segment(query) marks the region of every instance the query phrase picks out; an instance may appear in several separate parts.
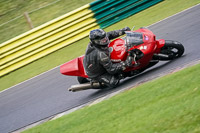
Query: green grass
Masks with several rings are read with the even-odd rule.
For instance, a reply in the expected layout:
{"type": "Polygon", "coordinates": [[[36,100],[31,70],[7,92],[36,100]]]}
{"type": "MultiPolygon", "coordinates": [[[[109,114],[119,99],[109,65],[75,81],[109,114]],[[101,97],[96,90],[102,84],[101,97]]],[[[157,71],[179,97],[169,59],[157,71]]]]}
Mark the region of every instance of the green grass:
{"type": "Polygon", "coordinates": [[[30,30],[28,25],[23,15],[25,13],[23,12],[28,12],[31,19],[34,27],[36,27],[42,24],[69,12],[93,1],[94,0],[41,0],[17,0],[13,1],[9,0],[0,0],[0,25],[14,18],[19,17],[17,19],[2,26],[0,26],[0,43],[12,38],[29,30],[30,30]]]}
{"type": "Polygon", "coordinates": [[[28,130],[24,133],[90,133],[157,133],[200,133],[200,83],[199,85],[200,78],[200,64],[175,73],[141,85],[135,88],[126,91],[100,103],[92,106],[89,106],[62,117],[56,120],[50,121],[48,122],[28,130]]]}
{"type": "MultiPolygon", "coordinates": [[[[14,85],[30,78],[48,70],[66,62],[70,60],[83,54],[84,54],[86,48],[89,41],[89,40],[90,39],[86,38],[72,44],[71,46],[66,47],[40,59],[28,65],[9,74],[1,78],[0,81],[1,84],[0,91],[5,89],[14,85]]],[[[147,26],[158,21],[163,19],[167,17],[199,3],[200,3],[200,1],[198,0],[175,0],[177,1],[171,0],[166,0],[162,2],[139,13],[119,22],[105,29],[107,31],[114,30],[122,28],[126,26],[132,27],[134,25],[136,26],[135,30],[136,29],[140,27],[147,26]]]]}

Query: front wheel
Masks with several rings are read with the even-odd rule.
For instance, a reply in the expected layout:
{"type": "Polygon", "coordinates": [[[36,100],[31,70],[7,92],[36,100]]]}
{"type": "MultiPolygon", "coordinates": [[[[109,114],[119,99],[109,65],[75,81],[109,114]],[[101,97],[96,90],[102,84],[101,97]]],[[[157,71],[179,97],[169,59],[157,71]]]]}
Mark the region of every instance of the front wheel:
{"type": "Polygon", "coordinates": [[[168,60],[172,60],[174,59],[182,56],[184,52],[184,47],[180,42],[168,40],[165,40],[165,44],[161,50],[160,54],[166,55],[168,56],[163,56],[159,57],[159,60],[164,60],[164,61],[168,60]]]}

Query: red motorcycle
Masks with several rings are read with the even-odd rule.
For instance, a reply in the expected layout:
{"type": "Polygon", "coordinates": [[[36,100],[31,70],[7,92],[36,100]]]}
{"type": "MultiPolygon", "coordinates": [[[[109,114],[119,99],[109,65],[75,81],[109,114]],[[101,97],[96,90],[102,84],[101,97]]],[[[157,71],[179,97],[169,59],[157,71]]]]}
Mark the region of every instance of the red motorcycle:
{"type": "MultiPolygon", "coordinates": [[[[160,39],[156,41],[156,37],[153,33],[153,32],[146,28],[141,28],[135,31],[126,31],[126,36],[113,40],[109,45],[110,58],[113,63],[117,63],[121,61],[125,61],[128,55],[132,56],[134,60],[131,67],[127,67],[123,72],[124,75],[129,76],[133,76],[153,66],[159,62],[160,61],[165,61],[172,60],[179,57],[183,55],[184,51],[184,48],[182,44],[176,41],[160,39]]],[[[76,91],[97,88],[100,86],[100,83],[93,83],[91,87],[90,80],[86,73],[84,69],[83,62],[84,55],[79,57],[74,59],[60,66],[60,72],[65,75],[73,76],[77,76],[77,78],[80,84],[71,86],[72,87],[67,90],[75,92],[76,91]]]]}

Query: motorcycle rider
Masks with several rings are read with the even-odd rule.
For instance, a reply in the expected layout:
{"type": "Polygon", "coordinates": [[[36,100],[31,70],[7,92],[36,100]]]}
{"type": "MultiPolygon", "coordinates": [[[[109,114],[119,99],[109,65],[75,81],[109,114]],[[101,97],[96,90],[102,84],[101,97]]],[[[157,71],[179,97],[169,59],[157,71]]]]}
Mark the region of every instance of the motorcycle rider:
{"type": "Polygon", "coordinates": [[[118,84],[120,79],[121,79],[119,75],[125,68],[131,66],[133,61],[131,56],[128,56],[126,60],[119,63],[112,63],[110,58],[109,55],[109,51],[108,44],[110,43],[110,39],[113,39],[125,34],[125,31],[130,31],[130,27],[126,27],[120,30],[111,31],[106,33],[105,31],[101,29],[97,29],[90,31],[89,37],[90,41],[87,48],[84,58],[84,62],[83,60],[85,70],[87,74],[92,80],[91,84],[94,81],[99,82],[104,84],[110,88],[114,88],[118,84]]]}

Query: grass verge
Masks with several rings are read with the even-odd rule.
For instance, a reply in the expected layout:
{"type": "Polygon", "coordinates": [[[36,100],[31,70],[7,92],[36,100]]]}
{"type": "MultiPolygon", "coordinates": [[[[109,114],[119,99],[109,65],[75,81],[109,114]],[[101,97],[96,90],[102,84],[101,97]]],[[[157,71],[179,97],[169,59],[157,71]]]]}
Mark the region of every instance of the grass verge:
{"type": "MultiPolygon", "coordinates": [[[[55,52],[28,65],[9,74],[5,76],[0,78],[0,91],[1,91],[16,84],[28,79],[41,73],[53,68],[70,60],[83,54],[84,54],[86,48],[89,41],[89,39],[85,38],[73,44],[55,52]]],[[[107,31],[114,30],[122,28],[126,26],[132,27],[134,25],[136,26],[135,30],[136,29],[140,27],[147,26],[174,14],[190,7],[195,5],[199,3],[199,0],[175,0],[177,1],[170,0],[166,0],[162,2],[139,13],[132,16],[113,25],[105,29],[107,31]]]]}
{"type": "Polygon", "coordinates": [[[7,40],[12,38],[27,31],[31,29],[29,27],[24,16],[24,12],[28,12],[32,22],[33,26],[36,27],[42,24],[60,16],[79,7],[89,3],[93,1],[94,0],[41,0],[26,0],[28,1],[21,0],[17,0],[13,1],[9,0],[0,0],[0,43],[2,43],[7,40]],[[14,19],[13,22],[9,20],[14,19]]]}
{"type": "Polygon", "coordinates": [[[175,73],[141,85],[135,88],[126,91],[100,103],[92,106],[89,106],[62,117],[56,120],[50,121],[41,125],[25,131],[25,133],[40,133],[38,132],[47,133],[85,133],[83,132],[92,133],[118,133],[164,133],[162,132],[170,133],[200,133],[200,83],[199,85],[200,78],[200,64],[194,66],[175,73]]]}

